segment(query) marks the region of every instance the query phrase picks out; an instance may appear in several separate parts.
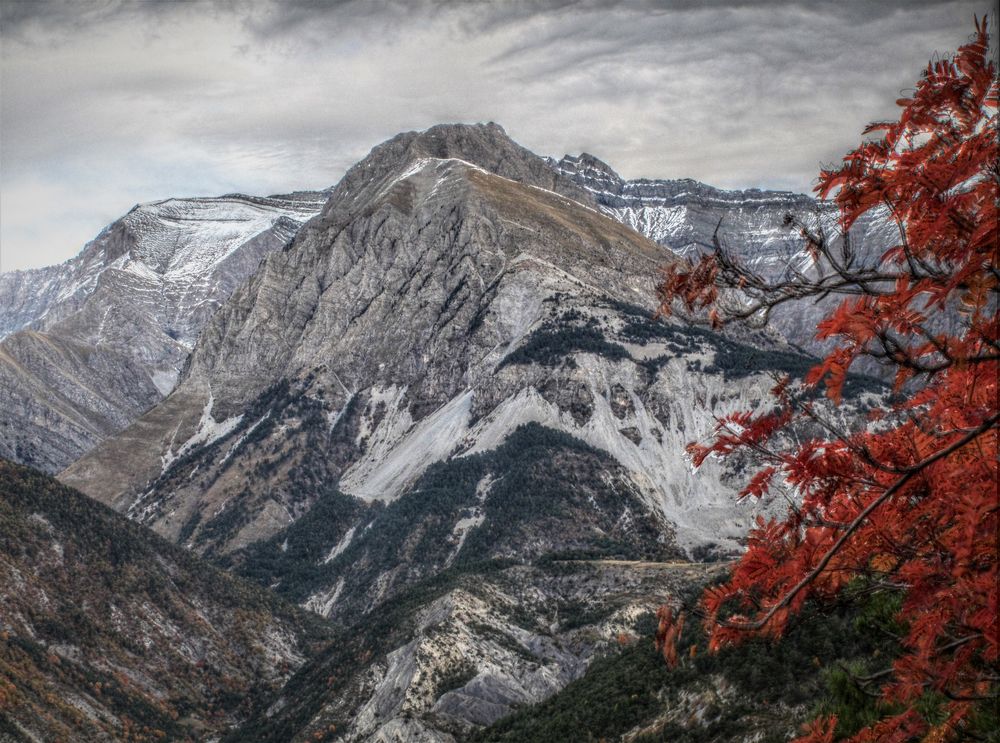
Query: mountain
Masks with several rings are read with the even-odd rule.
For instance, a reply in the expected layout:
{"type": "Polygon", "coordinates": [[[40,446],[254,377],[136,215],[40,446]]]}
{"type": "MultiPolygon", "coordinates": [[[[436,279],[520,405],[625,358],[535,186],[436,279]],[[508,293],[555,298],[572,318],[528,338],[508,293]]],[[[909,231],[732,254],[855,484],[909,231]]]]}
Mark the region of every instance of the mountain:
{"type": "Polygon", "coordinates": [[[755,405],[773,384],[770,372],[803,373],[813,362],[772,334],[748,331],[727,335],[653,319],[656,280],[672,253],[602,212],[593,194],[491,125],[447,125],[400,135],[377,147],[346,174],[318,215],[303,226],[285,249],[272,252],[205,325],[172,392],[118,435],[109,437],[61,473],[59,478],[172,540],[326,618],[342,633],[328,652],[312,657],[271,702],[259,704],[230,740],[455,741],[565,687],[663,601],[706,580],[714,568],[687,561],[734,554],[759,506],[734,502],[741,464],[710,462],[693,474],[683,444],[710,433],[719,414],[755,405]]]}
{"type": "MultiPolygon", "coordinates": [[[[0,454],[56,473],[109,435],[119,432],[171,391],[203,325],[226,298],[256,270],[262,256],[286,245],[304,221],[317,214],[326,202],[328,192],[301,192],[266,198],[233,195],[218,198],[174,199],[141,205],[103,231],[81,254],[60,266],[0,274],[0,338],[10,337],[0,344],[0,389],[11,403],[0,419],[0,454]]],[[[710,245],[717,226],[725,246],[770,275],[779,276],[791,267],[808,269],[812,262],[783,223],[787,213],[832,224],[835,211],[809,197],[784,192],[719,190],[690,180],[624,180],[609,166],[591,155],[565,156],[559,161],[489,152],[471,138],[463,144],[480,150],[468,156],[501,176],[553,190],[602,211],[680,255],[691,256],[710,245]]],[[[776,311],[773,324],[794,344],[816,354],[825,347],[813,340],[812,326],[831,300],[806,312],[776,311]]],[[[374,184],[366,171],[354,171],[352,187],[345,179],[336,203],[346,214],[372,195],[361,186],[374,184]]],[[[875,249],[888,243],[887,222],[875,221],[856,227],[857,244],[875,249]]],[[[381,156],[419,158],[420,152],[403,153],[410,143],[399,141],[381,156]]]]}
{"type": "Polygon", "coordinates": [[[343,641],[310,661],[279,695],[279,713],[257,714],[230,736],[232,740],[280,741],[319,738],[333,729],[328,739],[454,741],[520,707],[551,695],[580,675],[595,656],[677,590],[698,583],[719,566],[697,566],[681,560],[662,523],[644,519],[624,474],[606,455],[565,434],[534,424],[516,429],[498,449],[433,465],[408,492],[388,504],[351,509],[348,497],[331,491],[297,522],[268,540],[228,556],[227,566],[320,613],[344,628],[343,641]]]}
{"type": "MultiPolygon", "coordinates": [[[[696,743],[700,741],[779,743],[795,738],[819,710],[838,715],[839,723],[849,730],[859,728],[871,715],[875,704],[858,691],[847,669],[861,669],[873,658],[883,659],[895,653],[892,639],[871,629],[871,619],[843,607],[825,607],[819,611],[808,604],[778,643],[758,637],[713,653],[689,653],[676,668],[669,668],[648,638],[655,631],[652,620],[641,623],[638,635],[603,653],[590,664],[585,674],[541,703],[528,705],[467,737],[471,743],[548,743],[552,741],[599,740],[633,743],[696,743]]],[[[705,647],[700,627],[688,625],[685,643],[705,647]]]]}
{"type": "Polygon", "coordinates": [[[188,741],[212,739],[246,718],[260,700],[268,699],[307,658],[321,652],[332,633],[314,617],[280,601],[267,592],[224,573],[42,473],[0,459],[0,740],[188,741]]]}
{"type": "Polygon", "coordinates": [[[711,430],[717,413],[747,406],[773,384],[763,370],[807,363],[772,338],[745,336],[760,347],[674,325],[650,322],[659,267],[670,257],[657,245],[572,197],[580,191],[494,125],[441,127],[403,135],[377,148],[338,183],[322,213],[303,228],[288,249],[273,253],[207,324],[173,393],[123,433],[105,442],[63,472],[61,479],[199,551],[227,552],[267,538],[308,511],[320,495],[319,483],[338,482],[340,490],[368,502],[395,500],[435,461],[496,448],[518,425],[534,421],[570,434],[607,453],[628,472],[639,501],[677,527],[683,547],[734,548],[749,512],[734,508],[724,470],[713,464],[693,478],[682,444],[711,430]],[[742,364],[756,354],[761,358],[761,374],[742,364]]]}
{"type": "Polygon", "coordinates": [[[138,206],[103,231],[74,258],[59,266],[0,274],[0,393],[9,401],[0,420],[0,454],[54,472],[68,465],[100,440],[119,431],[171,391],[201,329],[221,303],[256,270],[263,256],[286,245],[304,222],[318,212],[326,197],[322,192],[263,198],[235,195],[211,199],[172,199],[138,206]]]}
{"type": "Polygon", "coordinates": [[[566,155],[560,161],[549,160],[555,170],[587,189],[604,212],[681,256],[691,257],[712,246],[712,237],[717,227],[723,244],[730,244],[758,265],[784,266],[800,247],[795,235],[783,226],[784,215],[836,214],[835,208],[801,194],[753,189],[734,191],[722,190],[690,179],[670,180],[625,180],[607,164],[590,154],[583,153],[578,156],[566,155]]]}
{"type": "MultiPolygon", "coordinates": [[[[586,190],[605,213],[683,257],[691,259],[713,249],[715,240],[727,251],[771,281],[793,278],[796,272],[833,271],[829,266],[818,265],[805,247],[797,228],[786,223],[788,215],[829,237],[836,249],[840,244],[838,226],[839,211],[836,205],[800,194],[755,189],[726,191],[690,179],[672,180],[624,180],[610,166],[586,152],[578,156],[566,155],[560,161],[549,160],[551,167],[586,190]]],[[[778,306],[771,314],[768,323],[791,343],[809,353],[820,354],[831,346],[814,340],[816,324],[844,298],[834,295],[815,303],[778,306]]],[[[887,249],[898,242],[898,231],[886,212],[875,209],[863,216],[850,230],[854,260],[863,265],[875,265],[887,249]]],[[[877,367],[865,367],[866,372],[877,373],[877,367]]]]}

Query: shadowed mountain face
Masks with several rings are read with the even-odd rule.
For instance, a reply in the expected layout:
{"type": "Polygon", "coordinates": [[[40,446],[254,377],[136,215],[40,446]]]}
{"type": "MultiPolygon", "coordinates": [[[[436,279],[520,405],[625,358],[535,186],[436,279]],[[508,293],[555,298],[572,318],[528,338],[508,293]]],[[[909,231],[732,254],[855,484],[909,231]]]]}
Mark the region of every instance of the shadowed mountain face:
{"type": "Polygon", "coordinates": [[[286,245],[304,221],[318,212],[326,199],[323,193],[307,193],[263,199],[236,195],[211,199],[175,199],[138,206],[107,228],[75,258],[57,267],[0,274],[0,338],[0,394],[9,402],[0,418],[0,454],[53,472],[63,468],[106,437],[119,431],[171,391],[203,325],[230,293],[254,272],[263,256],[286,245]]]}
{"type": "Polygon", "coordinates": [[[113,512],[36,471],[0,460],[0,740],[202,740],[239,722],[326,641],[330,633],[315,619],[261,590],[225,574],[113,512]]]}
{"type": "Polygon", "coordinates": [[[23,329],[0,342],[0,394],[4,399],[3,413],[0,417],[0,455],[52,472],[73,461],[103,438],[121,430],[162,398],[144,366],[122,350],[106,345],[97,346],[50,333],[23,329]]]}

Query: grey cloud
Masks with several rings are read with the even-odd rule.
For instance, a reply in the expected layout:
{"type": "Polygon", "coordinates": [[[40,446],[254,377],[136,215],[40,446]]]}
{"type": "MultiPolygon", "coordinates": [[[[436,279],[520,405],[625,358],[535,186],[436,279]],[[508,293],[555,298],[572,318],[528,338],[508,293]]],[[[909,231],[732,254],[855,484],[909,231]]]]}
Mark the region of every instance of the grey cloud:
{"type": "Polygon", "coordinates": [[[127,18],[134,22],[157,19],[169,14],[191,10],[193,3],[166,0],[1,0],[0,5],[0,23],[5,37],[29,43],[59,43],[73,33],[88,32],[107,23],[127,18]]]}
{"type": "Polygon", "coordinates": [[[693,177],[725,187],[758,186],[808,190],[818,168],[855,145],[865,122],[891,115],[898,90],[911,84],[932,52],[953,50],[971,31],[971,15],[989,9],[987,0],[935,2],[608,2],[604,0],[495,2],[240,0],[177,2],[24,2],[0,0],[2,55],[0,226],[4,269],[67,258],[108,221],[142,199],[241,191],[263,193],[332,185],[347,167],[393,133],[449,121],[499,121],[520,143],[545,155],[589,150],[629,177],[693,177]]]}

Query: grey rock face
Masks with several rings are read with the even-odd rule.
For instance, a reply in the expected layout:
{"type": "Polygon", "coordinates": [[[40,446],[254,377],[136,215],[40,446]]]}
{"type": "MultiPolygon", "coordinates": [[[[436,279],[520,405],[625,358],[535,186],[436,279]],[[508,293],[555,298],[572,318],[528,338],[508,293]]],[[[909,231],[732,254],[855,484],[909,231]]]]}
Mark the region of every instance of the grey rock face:
{"type": "Polygon", "coordinates": [[[585,188],[605,212],[682,256],[689,257],[712,247],[712,235],[718,227],[722,243],[736,246],[741,254],[756,259],[778,259],[786,249],[791,256],[801,247],[783,224],[785,214],[833,213],[829,207],[801,194],[761,190],[725,191],[690,179],[670,180],[624,180],[609,166],[590,154],[584,153],[579,156],[567,155],[559,161],[550,161],[554,169],[585,188]]]}
{"type": "Polygon", "coordinates": [[[499,125],[491,123],[478,125],[439,125],[422,132],[405,132],[377,146],[362,160],[350,169],[334,189],[324,212],[325,217],[347,219],[357,216],[357,212],[393,182],[404,175],[407,167],[417,168],[421,162],[429,160],[460,160],[507,179],[564,195],[585,205],[597,206],[593,196],[570,178],[552,167],[549,162],[513,142],[499,125]]]}
{"type": "MultiPolygon", "coordinates": [[[[63,479],[177,540],[192,540],[197,549],[230,551],[267,537],[305,513],[319,497],[315,482],[338,482],[343,491],[368,501],[396,499],[434,461],[495,448],[520,424],[535,422],[569,433],[612,455],[631,475],[636,492],[677,529],[681,546],[733,549],[750,513],[733,508],[730,475],[712,463],[695,478],[684,456],[684,443],[708,434],[718,414],[752,405],[773,383],[765,371],[734,374],[715,362],[753,349],[722,346],[716,336],[689,336],[668,326],[646,335],[659,268],[671,255],[627,227],[547,186],[569,191],[541,159],[510,143],[496,126],[442,127],[392,140],[349,171],[321,215],[304,226],[288,249],[271,254],[248,283],[235,292],[204,329],[176,391],[122,434],[99,447],[62,473],[63,479]],[[524,184],[493,172],[473,160],[528,179],[524,184]],[[349,422],[350,436],[336,424],[349,422]]],[[[762,336],[751,341],[774,349],[774,342],[762,336]]]]}
{"type": "Polygon", "coordinates": [[[161,398],[160,394],[141,365],[128,356],[105,346],[95,346],[36,331],[19,331],[0,344],[0,396],[4,401],[0,425],[0,456],[48,471],[56,471],[91,447],[93,443],[121,430],[161,398]]]}
{"type": "Polygon", "coordinates": [[[175,199],[138,206],[107,228],[75,258],[55,267],[0,275],[0,333],[7,336],[0,344],[0,386],[13,401],[0,414],[0,450],[52,473],[66,466],[105,437],[119,431],[171,390],[201,329],[221,302],[257,268],[263,256],[284,246],[325,201],[323,193],[266,198],[232,196],[215,199],[175,199]]]}
{"type": "MultiPolygon", "coordinates": [[[[595,198],[601,210],[681,256],[692,259],[713,248],[716,233],[722,247],[771,280],[789,277],[794,271],[815,272],[817,268],[796,229],[785,225],[786,215],[791,215],[804,223],[822,229],[828,236],[837,236],[837,206],[801,194],[761,190],[725,191],[689,179],[675,180],[625,180],[598,158],[585,153],[549,161],[555,170],[585,188],[595,198]]],[[[790,342],[810,352],[819,354],[830,345],[814,340],[816,323],[842,300],[835,296],[817,304],[777,308],[770,321],[790,342]]],[[[873,264],[899,237],[886,214],[875,212],[860,219],[850,232],[859,263],[873,264]]]]}
{"type": "Polygon", "coordinates": [[[647,566],[680,554],[705,558],[737,551],[755,507],[734,503],[740,465],[710,461],[694,474],[683,446],[711,434],[718,416],[758,405],[773,385],[770,371],[803,372],[811,363],[773,335],[747,332],[736,338],[653,320],[654,290],[662,265],[678,257],[599,209],[597,200],[545,161],[511,143],[497,126],[447,126],[394,138],[348,172],[318,216],[304,225],[285,249],[273,251],[206,323],[173,391],[121,433],[104,441],[60,474],[61,479],[195,551],[212,556],[325,617],[353,628],[342,645],[312,662],[296,683],[322,693],[286,694],[246,730],[279,729],[287,720],[301,736],[336,730],[341,740],[448,741],[557,690],[580,674],[597,648],[680,587],[657,575],[661,591],[652,591],[632,562],[620,571],[605,564],[624,555],[647,566]],[[553,578],[539,564],[556,560],[553,578]],[[566,618],[584,613],[579,627],[566,618]]]}
{"type": "Polygon", "coordinates": [[[265,717],[250,720],[239,732],[253,733],[266,725],[296,730],[296,740],[336,728],[337,740],[354,743],[384,741],[454,743],[522,706],[543,700],[583,674],[593,658],[618,640],[619,634],[635,637],[637,621],[663,603],[718,573],[720,566],[601,560],[583,560],[544,567],[514,566],[488,573],[456,576],[422,602],[385,602],[372,620],[360,622],[345,634],[351,638],[332,652],[313,658],[301,671],[299,688],[323,689],[312,696],[285,691],[265,717]]]}

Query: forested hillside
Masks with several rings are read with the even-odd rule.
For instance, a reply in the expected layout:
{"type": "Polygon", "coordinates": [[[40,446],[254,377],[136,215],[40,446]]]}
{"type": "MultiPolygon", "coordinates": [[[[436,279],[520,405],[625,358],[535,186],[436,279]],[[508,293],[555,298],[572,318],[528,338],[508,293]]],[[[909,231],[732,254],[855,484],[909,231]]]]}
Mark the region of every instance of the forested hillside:
{"type": "Polygon", "coordinates": [[[224,573],[42,473],[0,459],[0,730],[16,740],[202,740],[241,721],[258,702],[278,690],[290,674],[329,640],[330,632],[318,619],[252,585],[224,573]]]}

